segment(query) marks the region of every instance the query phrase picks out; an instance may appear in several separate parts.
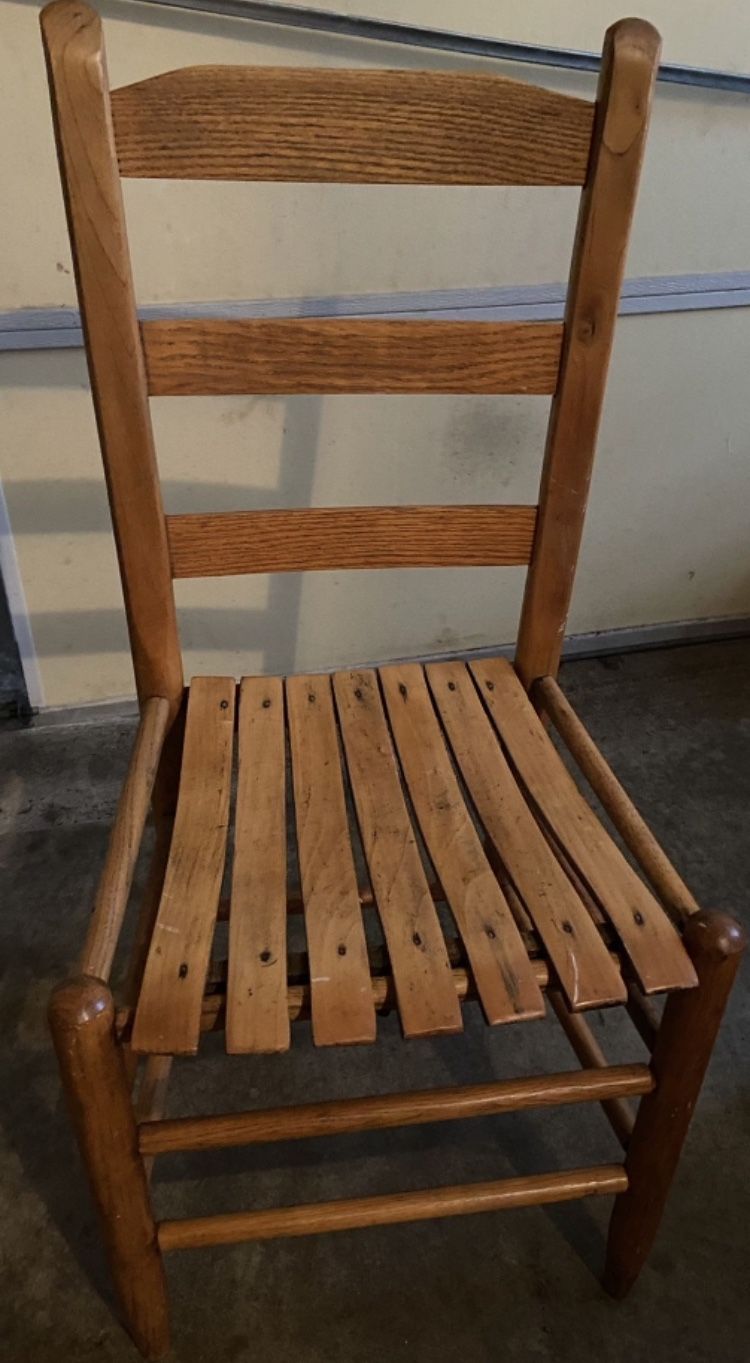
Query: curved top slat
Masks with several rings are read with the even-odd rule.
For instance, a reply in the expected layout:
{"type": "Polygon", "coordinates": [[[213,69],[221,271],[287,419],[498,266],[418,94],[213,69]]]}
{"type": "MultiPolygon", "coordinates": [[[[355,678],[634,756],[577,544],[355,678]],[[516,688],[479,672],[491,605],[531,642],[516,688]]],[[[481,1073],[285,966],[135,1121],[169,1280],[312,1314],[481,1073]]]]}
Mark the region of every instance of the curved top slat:
{"type": "Polygon", "coordinates": [[[586,101],[492,75],[423,71],[198,66],[170,72],[112,91],[112,109],[120,172],[125,176],[152,178],[426,184],[583,184],[586,172],[595,106],[586,101]]]}

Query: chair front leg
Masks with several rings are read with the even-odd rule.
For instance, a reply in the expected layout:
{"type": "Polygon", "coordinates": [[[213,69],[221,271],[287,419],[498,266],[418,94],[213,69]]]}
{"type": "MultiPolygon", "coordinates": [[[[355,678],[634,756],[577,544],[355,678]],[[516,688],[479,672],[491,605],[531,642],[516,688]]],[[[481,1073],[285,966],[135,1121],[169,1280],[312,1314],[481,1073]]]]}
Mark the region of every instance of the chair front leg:
{"type": "Polygon", "coordinates": [[[698,987],[669,995],[651,1059],[657,1088],[642,1099],[625,1160],[629,1183],[627,1190],[616,1198],[610,1225],[604,1281],[605,1288],[615,1297],[622,1298],[634,1283],[653,1244],[692,1115],[746,941],[744,930],[732,917],[719,912],[700,912],[689,918],[684,934],[684,943],[694,963],[699,980],[698,987]]]}
{"type": "Polygon", "coordinates": [[[83,974],[56,987],[50,1000],[49,1021],[73,1123],[101,1221],[112,1274],[130,1333],[141,1352],[149,1359],[160,1359],[169,1349],[168,1307],[165,1276],[142,1158],[138,1149],[136,1122],[122,1052],[115,1038],[115,1011],[111,992],[101,980],[83,974]]]}

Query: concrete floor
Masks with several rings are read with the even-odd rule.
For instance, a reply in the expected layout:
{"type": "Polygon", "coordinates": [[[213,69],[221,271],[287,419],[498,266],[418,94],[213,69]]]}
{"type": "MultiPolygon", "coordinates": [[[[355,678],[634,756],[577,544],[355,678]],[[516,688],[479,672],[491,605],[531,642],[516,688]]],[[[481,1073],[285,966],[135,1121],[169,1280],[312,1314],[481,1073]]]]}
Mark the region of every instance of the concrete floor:
{"type": "MultiPolygon", "coordinates": [[[[637,1363],[646,1357],[678,1363],[743,1363],[750,1355],[750,1060],[750,974],[746,969],[732,1003],[656,1249],[631,1298],[615,1306],[598,1287],[609,1200],[181,1254],[168,1263],[174,1326],[174,1358],[185,1362],[423,1363],[584,1363],[637,1363]]],[[[63,1110],[44,1020],[48,990],[68,969],[82,938],[133,726],[125,721],[86,727],[30,730],[5,734],[0,842],[5,884],[0,1042],[1,1145],[0,1158],[1,1359],[37,1363],[124,1363],[138,1356],[111,1313],[110,1291],[93,1214],[63,1110]]],[[[746,914],[750,853],[750,640],[568,664],[563,679],[568,693],[701,901],[746,914]]],[[[166,1158],[157,1169],[154,1186],[158,1214],[177,1215],[472,1180],[619,1157],[600,1110],[582,1108],[248,1150],[166,1158]]],[[[574,1068],[567,1044],[553,1021],[489,1032],[471,1006],[464,1037],[403,1044],[394,1017],[382,1021],[378,1047],[314,1053],[304,1023],[286,1057],[246,1061],[221,1056],[221,1038],[209,1038],[205,1056],[178,1065],[169,1108],[173,1113],[257,1105],[487,1078],[546,1068],[574,1068]]],[[[614,1060],[643,1054],[627,1022],[600,1013],[593,1024],[614,1060]]]]}

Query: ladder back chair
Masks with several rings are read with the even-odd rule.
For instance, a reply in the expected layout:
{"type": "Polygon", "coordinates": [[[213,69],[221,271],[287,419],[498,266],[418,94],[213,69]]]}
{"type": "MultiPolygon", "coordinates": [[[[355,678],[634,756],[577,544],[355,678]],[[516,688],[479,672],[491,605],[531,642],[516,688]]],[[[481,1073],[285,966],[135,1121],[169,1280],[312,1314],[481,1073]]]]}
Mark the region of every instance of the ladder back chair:
{"type": "Polygon", "coordinates": [[[700,909],[556,684],[659,51],[659,36],[645,21],[624,20],[607,31],[596,103],[484,74],[200,67],[171,72],[110,92],[99,16],[77,0],[58,0],[41,14],[56,135],[93,394],[124,592],[141,718],[80,965],[53,993],[49,1015],[67,1097],[98,1210],[126,1323],[143,1354],[156,1359],[168,1349],[165,1251],[615,1194],[604,1283],[618,1297],[633,1284],[653,1241],[744,942],[733,918],[700,909]],[[138,321],[134,298],[119,177],[582,186],[564,324],[361,320],[138,321]],[[404,506],[164,515],[149,412],[149,395],[308,393],[549,393],[552,403],[538,506],[404,506]],[[184,687],[173,578],[310,569],[528,564],[514,666],[503,658],[362,668],[315,676],[196,677],[184,687]],[[406,1125],[584,1101],[600,1102],[626,1152],[623,1162],[461,1186],[156,1222],[149,1193],[149,1166],[158,1154],[406,1125]],[[476,1000],[491,1026],[543,1017],[547,998],[583,1068],[507,1081],[221,1115],[164,1118],[164,1094],[172,1056],[195,1054],[204,1031],[224,1028],[228,1052],[247,1055],[287,1050],[294,1020],[309,1016],[316,1046],[375,1042],[378,1012],[396,1008],[406,1039],[460,1032],[464,1004],[476,1000]],[[155,846],[124,996],[116,1009],[108,983],[149,809],[154,808],[155,846]],[[650,1052],[650,1063],[609,1064],[584,1019],[583,1010],[624,1004],[650,1052]],[[547,733],[550,721],[631,853],[626,858],[569,773],[547,733]],[[301,890],[289,884],[286,787],[292,788],[301,890]],[[287,952],[287,912],[303,912],[307,952],[287,952]],[[216,922],[229,916],[228,960],[211,959],[216,922]],[[368,950],[364,916],[378,912],[386,946],[368,950]],[[234,848],[229,904],[220,898],[232,817],[234,848]],[[458,936],[444,933],[436,905],[449,904],[458,936]],[[353,848],[361,838],[367,881],[360,883],[353,848]],[[668,995],[661,1018],[650,997],[668,995]]]}

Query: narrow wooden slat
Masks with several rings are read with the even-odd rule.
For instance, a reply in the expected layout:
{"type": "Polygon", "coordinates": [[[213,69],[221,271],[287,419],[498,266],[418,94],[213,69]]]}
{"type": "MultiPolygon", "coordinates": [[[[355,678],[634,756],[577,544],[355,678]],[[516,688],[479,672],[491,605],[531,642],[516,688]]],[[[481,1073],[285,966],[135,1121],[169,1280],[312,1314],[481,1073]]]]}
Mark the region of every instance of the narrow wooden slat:
{"type": "Polygon", "coordinates": [[[322,508],[173,515],[166,517],[173,577],[177,578],[310,570],[448,566],[514,566],[529,562],[537,510],[532,506],[490,505],[486,506],[430,506],[322,508]]]}
{"type": "Polygon", "coordinates": [[[195,1053],[199,1042],[201,1007],[224,868],[229,814],[235,698],[234,678],[197,677],[190,685],[180,786],[175,823],[161,899],[146,964],[133,1028],[132,1045],[136,1052],[167,1054],[195,1053]]]}
{"type": "Polygon", "coordinates": [[[141,326],[149,391],[152,396],[264,394],[428,393],[487,394],[551,394],[555,390],[562,337],[562,324],[551,322],[490,322],[383,319],[213,319],[191,318],[144,322],[141,326]]]}
{"type": "Polygon", "coordinates": [[[290,1032],[287,1004],[286,895],[287,871],[284,696],[281,678],[243,678],[240,689],[238,733],[238,778],[235,820],[235,841],[229,925],[229,966],[227,992],[226,1046],[228,1053],[256,1053],[284,1051],[289,1048],[290,1032]]]}
{"type": "Polygon", "coordinates": [[[286,679],[286,689],[297,835],[311,981],[313,1039],[318,1046],[373,1041],[377,1032],[365,937],[347,815],[330,679],[325,676],[297,676],[286,679]]]}
{"type": "Polygon", "coordinates": [[[594,108],[586,101],[492,75],[425,71],[202,66],[167,73],[113,91],[112,109],[121,175],[138,177],[419,184],[580,184],[584,180],[594,108]]]}
{"type": "Polygon", "coordinates": [[[265,1211],[243,1212],[161,1222],[158,1228],[158,1246],[164,1251],[177,1249],[310,1234],[492,1211],[509,1208],[567,1201],[593,1195],[618,1194],[627,1188],[627,1176],[622,1165],[605,1165],[559,1173],[524,1176],[488,1182],[272,1209],[265,1211]]]}
{"type": "Polygon", "coordinates": [[[471,669],[489,712],[514,765],[530,795],[569,858],[610,919],[623,944],[645,994],[696,985],[697,980],[693,966],[670,919],[624,857],[578,789],[550,741],[512,665],[503,658],[471,663],[471,669]]]}
{"type": "Polygon", "coordinates": [[[170,705],[168,699],[155,697],[145,702],[125,781],[119,801],[79,968],[81,973],[108,981],[132,884],[157,771],[169,720],[170,705]]]}
{"type": "Polygon", "coordinates": [[[528,911],[550,957],[569,1004],[575,1009],[625,1001],[627,989],[586,909],[553,854],[519,790],[463,662],[428,665],[425,672],[455,756],[483,826],[503,862],[528,911]]]}
{"type": "Polygon", "coordinates": [[[490,867],[455,776],[426,685],[422,668],[416,664],[382,668],[379,673],[397,752],[425,844],[459,929],[488,1022],[497,1023],[544,1016],[544,1002],[532,972],[528,955],[509,906],[490,867]]]}
{"type": "Polygon", "coordinates": [[[461,1031],[461,1012],[452,979],[450,962],[402,792],[399,774],[373,670],[336,673],[332,681],[364,850],[391,961],[399,1012],[406,1037],[461,1031]]]}
{"type": "Polygon", "coordinates": [[[699,910],[698,903],[672,864],[570,704],[554,678],[546,677],[535,684],[533,694],[555,726],[566,746],[655,891],[676,916],[682,919],[699,910]]]}

